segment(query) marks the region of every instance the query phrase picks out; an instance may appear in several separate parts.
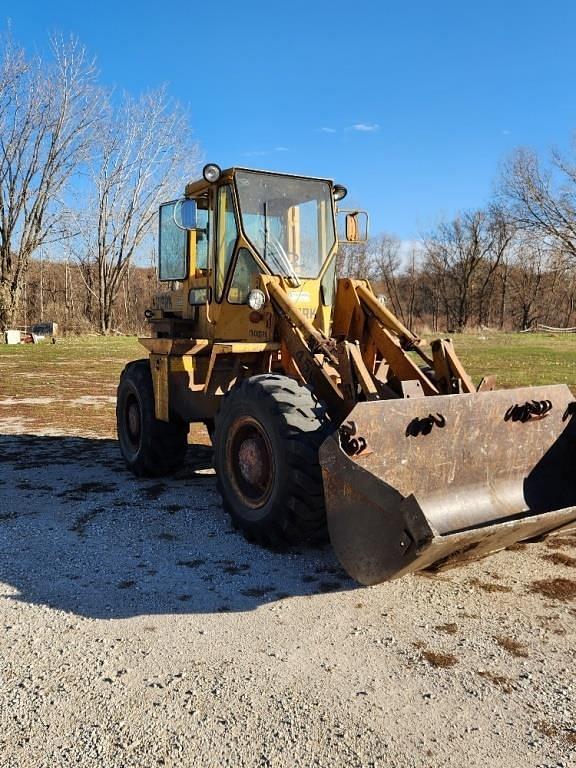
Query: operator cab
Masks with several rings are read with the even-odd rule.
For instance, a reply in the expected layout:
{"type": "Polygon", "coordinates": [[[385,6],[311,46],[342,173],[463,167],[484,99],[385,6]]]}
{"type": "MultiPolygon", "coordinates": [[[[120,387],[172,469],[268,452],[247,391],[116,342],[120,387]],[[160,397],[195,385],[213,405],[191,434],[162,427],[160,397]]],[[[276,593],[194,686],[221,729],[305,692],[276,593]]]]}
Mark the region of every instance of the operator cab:
{"type": "MultiPolygon", "coordinates": [[[[282,278],[289,289],[298,293],[299,303],[311,319],[315,319],[320,305],[329,308],[333,300],[335,277],[335,256],[337,248],[336,219],[336,201],[345,197],[346,189],[327,180],[239,168],[221,171],[218,166],[211,164],[204,167],[203,179],[187,185],[184,199],[169,202],[160,207],[159,245],[159,276],[161,281],[180,281],[187,292],[187,301],[182,302],[183,317],[193,317],[190,307],[206,306],[213,325],[222,314],[227,315],[226,305],[249,305],[250,294],[260,285],[260,275],[274,275],[282,278]]],[[[359,213],[349,214],[347,218],[358,217],[359,213]]],[[[352,230],[347,222],[346,231],[352,230]]]]}

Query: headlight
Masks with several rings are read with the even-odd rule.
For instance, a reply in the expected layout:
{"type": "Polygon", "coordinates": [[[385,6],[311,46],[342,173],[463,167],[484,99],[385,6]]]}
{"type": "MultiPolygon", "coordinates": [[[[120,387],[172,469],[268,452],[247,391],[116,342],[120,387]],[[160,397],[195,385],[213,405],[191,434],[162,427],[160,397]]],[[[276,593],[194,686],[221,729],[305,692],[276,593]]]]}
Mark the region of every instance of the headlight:
{"type": "Polygon", "coordinates": [[[333,186],[333,194],[335,201],[339,201],[345,198],[347,194],[347,188],[339,184],[333,186]]]}
{"type": "Polygon", "coordinates": [[[266,296],[262,291],[258,289],[253,289],[250,293],[248,297],[248,304],[252,310],[259,311],[263,307],[266,302],[266,296]]]}
{"type": "Polygon", "coordinates": [[[215,164],[206,164],[203,169],[203,176],[206,181],[210,183],[213,183],[219,180],[221,174],[221,170],[219,166],[215,164]]]}

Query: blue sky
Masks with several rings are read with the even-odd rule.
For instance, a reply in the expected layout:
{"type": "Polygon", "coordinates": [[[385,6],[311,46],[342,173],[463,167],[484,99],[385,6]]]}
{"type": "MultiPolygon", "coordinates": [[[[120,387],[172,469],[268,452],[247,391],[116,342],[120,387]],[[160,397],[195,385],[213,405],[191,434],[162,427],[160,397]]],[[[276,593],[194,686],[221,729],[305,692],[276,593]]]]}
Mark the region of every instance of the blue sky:
{"type": "Polygon", "coordinates": [[[241,165],[330,177],[349,187],[349,204],[369,210],[373,235],[384,230],[409,240],[429,231],[443,217],[487,202],[502,161],[515,146],[532,146],[542,152],[551,145],[566,145],[576,128],[576,3],[572,0],[429,1],[379,2],[328,0],[186,2],[170,3],[54,0],[49,3],[3,4],[4,23],[10,17],[14,38],[30,49],[45,47],[48,31],[74,32],[97,57],[103,83],[136,93],[168,82],[170,94],[189,107],[191,122],[205,159],[224,166],[241,165]]]}

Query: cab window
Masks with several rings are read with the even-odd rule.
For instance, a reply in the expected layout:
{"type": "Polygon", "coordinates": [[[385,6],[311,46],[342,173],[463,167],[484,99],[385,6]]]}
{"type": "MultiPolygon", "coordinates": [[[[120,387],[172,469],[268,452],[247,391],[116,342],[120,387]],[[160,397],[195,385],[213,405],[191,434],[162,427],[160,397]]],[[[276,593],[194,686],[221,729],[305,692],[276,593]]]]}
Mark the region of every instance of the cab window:
{"type": "Polygon", "coordinates": [[[209,261],[209,209],[203,210],[199,208],[197,211],[196,248],[196,265],[197,269],[204,270],[208,269],[209,261]]]}
{"type": "Polygon", "coordinates": [[[251,290],[257,287],[258,283],[258,278],[261,273],[261,269],[258,265],[250,252],[245,248],[239,248],[238,255],[228,295],[228,301],[233,304],[243,304],[247,303],[248,296],[251,290]]]}
{"type": "Polygon", "coordinates": [[[174,210],[177,200],[160,206],[159,215],[159,279],[163,281],[182,280],[186,278],[187,255],[187,232],[177,226],[174,220],[174,210]]]}
{"type": "Polygon", "coordinates": [[[235,216],[232,194],[230,186],[224,185],[218,189],[217,222],[217,234],[216,275],[215,292],[217,301],[221,300],[227,273],[231,262],[238,233],[235,216]]]}

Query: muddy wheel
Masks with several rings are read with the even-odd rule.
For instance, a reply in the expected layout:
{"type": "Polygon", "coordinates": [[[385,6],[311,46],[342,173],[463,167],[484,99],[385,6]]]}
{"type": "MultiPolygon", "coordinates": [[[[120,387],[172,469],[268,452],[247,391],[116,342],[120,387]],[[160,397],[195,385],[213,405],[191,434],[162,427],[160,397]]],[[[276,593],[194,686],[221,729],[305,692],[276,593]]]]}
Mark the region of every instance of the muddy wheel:
{"type": "Polygon", "coordinates": [[[117,420],[117,431],[121,452],[130,470],[139,476],[159,476],[171,473],[180,467],[183,463],[187,447],[188,424],[180,420],[168,423],[155,419],[153,384],[149,361],[145,359],[129,363],[122,373],[117,392],[116,416],[117,420]]]}
{"type": "Polygon", "coordinates": [[[214,457],[219,489],[226,509],[236,526],[250,539],[266,545],[278,547],[310,541],[319,541],[326,538],[326,520],[322,479],[317,450],[331,430],[325,410],[307,389],[288,377],[268,374],[252,377],[241,382],[226,396],[217,417],[214,438],[214,457]]]}

